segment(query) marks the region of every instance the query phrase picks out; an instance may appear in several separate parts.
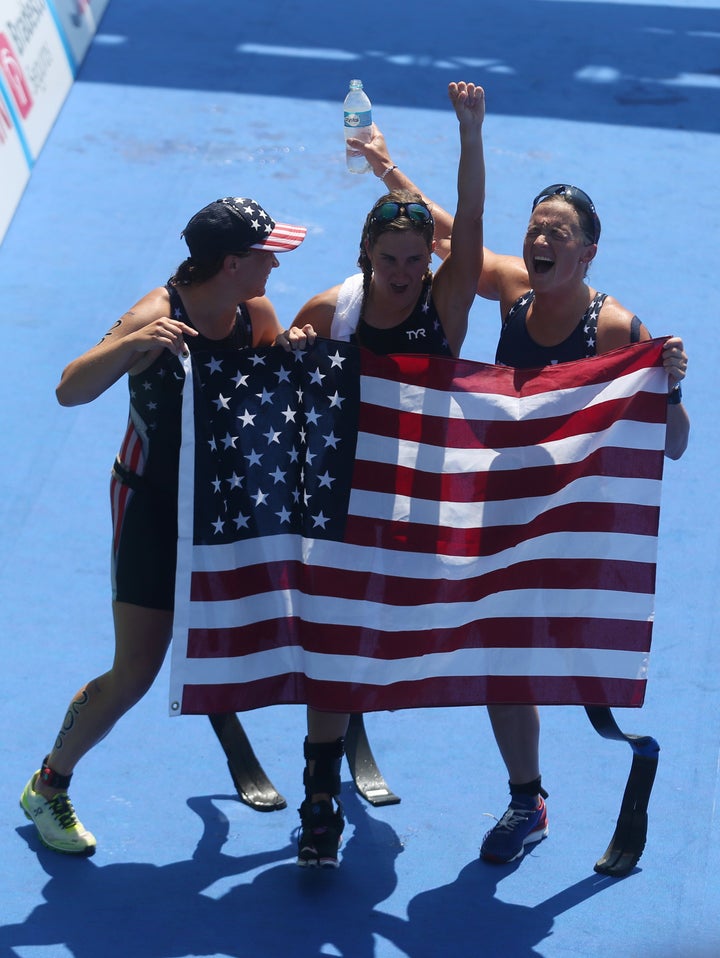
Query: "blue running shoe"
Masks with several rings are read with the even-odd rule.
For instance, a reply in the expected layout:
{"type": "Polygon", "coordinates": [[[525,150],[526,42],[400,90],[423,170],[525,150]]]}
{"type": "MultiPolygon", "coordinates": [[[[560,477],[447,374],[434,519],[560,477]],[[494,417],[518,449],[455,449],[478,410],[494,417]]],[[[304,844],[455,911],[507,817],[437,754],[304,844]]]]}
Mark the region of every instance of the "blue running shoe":
{"type": "Polygon", "coordinates": [[[527,805],[517,798],[512,800],[508,808],[500,820],[484,837],[479,856],[485,861],[502,864],[514,861],[522,856],[526,846],[540,841],[548,835],[548,820],[545,802],[541,796],[539,805],[527,805]]]}

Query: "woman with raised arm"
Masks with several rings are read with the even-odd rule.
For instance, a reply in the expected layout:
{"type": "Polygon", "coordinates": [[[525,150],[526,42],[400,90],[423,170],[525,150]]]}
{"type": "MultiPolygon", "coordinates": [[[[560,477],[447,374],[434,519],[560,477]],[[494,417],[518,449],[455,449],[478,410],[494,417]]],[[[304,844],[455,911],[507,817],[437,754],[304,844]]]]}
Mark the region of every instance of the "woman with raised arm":
{"type": "MultiPolygon", "coordinates": [[[[484,160],[481,131],[485,113],[484,91],[470,82],[450,83],[449,95],[459,122],[460,154],[457,178],[458,197],[454,231],[445,259],[434,275],[429,267],[434,247],[435,222],[431,208],[416,190],[394,189],[379,198],[366,217],[360,241],[359,273],[314,297],[299,310],[294,324],[298,331],[311,329],[320,336],[354,342],[378,354],[417,353],[458,356],[464,337],[482,266],[484,187],[484,160]]],[[[306,765],[304,774],[305,798],[300,808],[301,828],[298,849],[298,865],[337,867],[339,842],[345,824],[338,797],[340,790],[340,768],[349,715],[308,709],[308,734],[304,746],[306,765]]],[[[350,140],[349,145],[355,149],[360,141],[350,140]]]]}

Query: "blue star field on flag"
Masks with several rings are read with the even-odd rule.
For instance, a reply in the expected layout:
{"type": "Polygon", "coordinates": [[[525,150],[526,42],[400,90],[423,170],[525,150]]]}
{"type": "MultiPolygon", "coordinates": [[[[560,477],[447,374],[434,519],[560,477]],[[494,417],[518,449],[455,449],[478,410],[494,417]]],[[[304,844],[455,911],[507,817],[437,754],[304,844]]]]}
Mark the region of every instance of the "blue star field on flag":
{"type": "Polygon", "coordinates": [[[248,352],[234,350],[194,353],[195,389],[202,388],[215,411],[210,421],[196,417],[196,484],[206,494],[196,495],[195,542],[214,543],[291,532],[322,538],[341,538],[346,517],[355,442],[359,391],[357,351],[339,343],[319,343],[310,351],[288,353],[277,347],[248,352]]]}

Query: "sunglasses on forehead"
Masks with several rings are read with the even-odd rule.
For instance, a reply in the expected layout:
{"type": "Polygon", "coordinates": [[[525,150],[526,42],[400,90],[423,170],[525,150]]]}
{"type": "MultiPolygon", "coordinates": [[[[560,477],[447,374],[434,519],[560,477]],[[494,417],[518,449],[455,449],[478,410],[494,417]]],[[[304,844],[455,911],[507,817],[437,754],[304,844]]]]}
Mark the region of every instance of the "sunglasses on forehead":
{"type": "Polygon", "coordinates": [[[406,216],[414,224],[423,226],[434,223],[432,215],[429,210],[424,204],[417,202],[404,203],[393,201],[386,201],[372,211],[370,218],[370,223],[387,223],[395,220],[402,216],[406,216]]]}
{"type": "Polygon", "coordinates": [[[600,235],[600,222],[594,205],[589,195],[579,188],[571,185],[561,184],[554,184],[542,190],[534,199],[532,205],[532,211],[543,201],[556,196],[565,196],[579,209],[586,213],[592,219],[593,227],[593,241],[597,242],[600,235]]]}

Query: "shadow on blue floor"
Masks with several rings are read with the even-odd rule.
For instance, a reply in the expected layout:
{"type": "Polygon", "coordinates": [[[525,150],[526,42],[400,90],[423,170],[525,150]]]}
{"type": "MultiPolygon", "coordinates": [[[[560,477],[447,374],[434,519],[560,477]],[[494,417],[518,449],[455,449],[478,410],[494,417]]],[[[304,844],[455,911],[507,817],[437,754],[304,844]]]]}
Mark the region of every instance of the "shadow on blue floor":
{"type": "Polygon", "coordinates": [[[373,958],[375,935],[411,958],[464,954],[469,942],[482,942],[483,954],[524,958],[540,954],[533,948],[547,937],[557,916],[594,896],[614,882],[593,874],[534,907],[507,903],[495,896],[500,882],[512,874],[521,863],[494,868],[473,859],[452,883],[416,895],[409,903],[405,919],[378,908],[397,887],[396,860],[403,850],[401,840],[389,824],[375,820],[353,790],[346,787],[343,797],[348,822],[354,831],[345,848],[340,872],[301,870],[294,864],[294,835],[289,835],[286,846],[238,858],[223,853],[230,823],[212,802],[234,798],[230,795],[191,797],[186,803],[202,820],[204,830],[191,859],[160,866],[133,863],[96,865],[93,859],[76,860],[57,855],[40,846],[31,825],[17,829],[49,877],[42,893],[47,902],[35,908],[23,923],[0,928],[0,950],[21,946],[48,946],[64,943],[75,958],[149,958],[215,954],[244,958],[252,941],[254,954],[311,958],[327,944],[349,958],[373,958]],[[211,893],[215,883],[231,884],[235,878],[238,884],[219,894],[211,893]],[[278,921],[267,920],[274,901],[279,905],[278,921]],[[120,909],[123,914],[122,929],[112,932],[120,909]],[[262,868],[251,882],[246,876],[262,868]]]}
{"type": "MultiPolygon", "coordinates": [[[[720,101],[720,10],[685,6],[675,7],[561,0],[487,0],[468,11],[452,8],[445,18],[428,18],[421,9],[414,25],[402,17],[397,26],[388,26],[386,2],[370,0],[355,12],[343,4],[328,5],[319,16],[297,15],[294,3],[281,2],[266,6],[248,21],[233,0],[220,0],[200,6],[193,0],[178,0],[171,18],[163,4],[113,3],[102,22],[100,35],[81,70],[80,81],[337,100],[350,74],[371,79],[376,102],[404,107],[445,108],[444,88],[448,81],[467,75],[492,89],[493,112],[501,114],[718,132],[720,101]]],[[[292,116],[278,117],[280,125],[292,126],[292,116]]]]}

